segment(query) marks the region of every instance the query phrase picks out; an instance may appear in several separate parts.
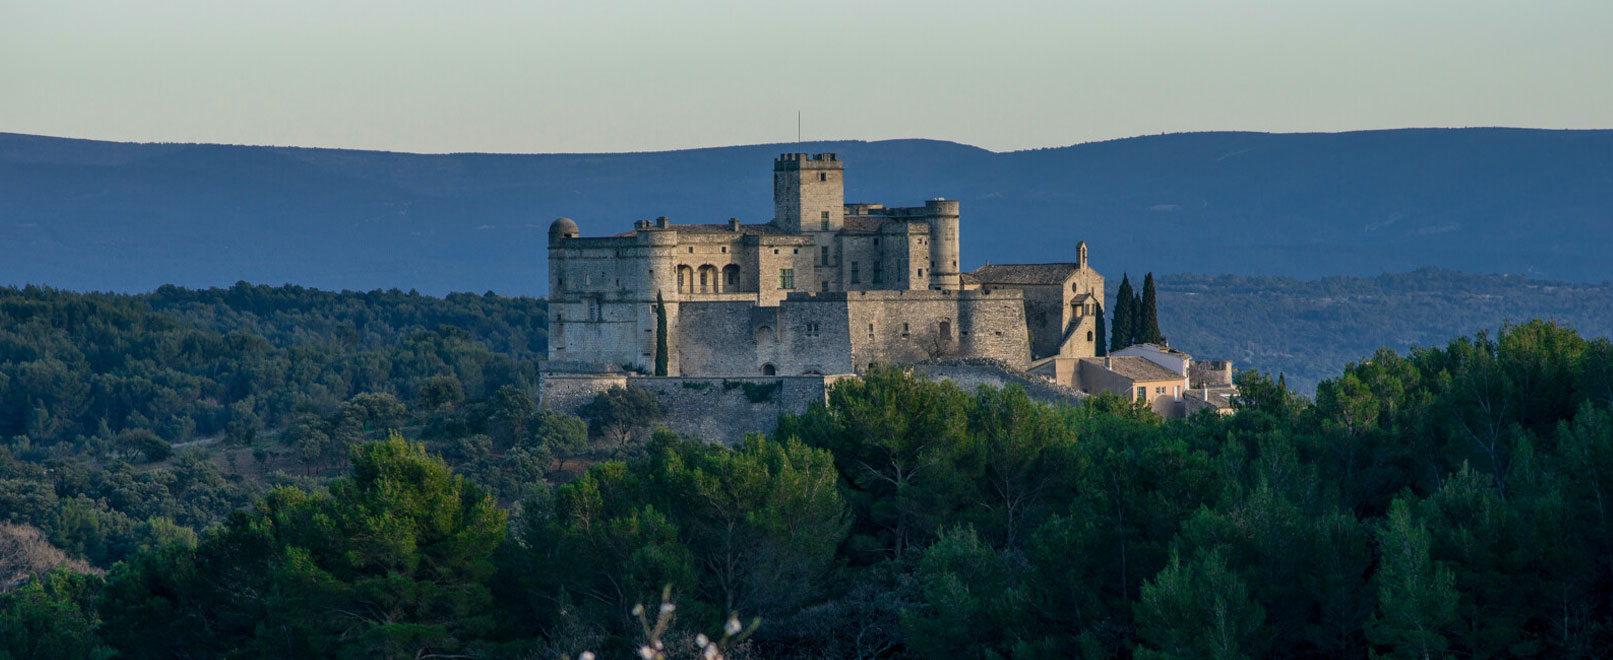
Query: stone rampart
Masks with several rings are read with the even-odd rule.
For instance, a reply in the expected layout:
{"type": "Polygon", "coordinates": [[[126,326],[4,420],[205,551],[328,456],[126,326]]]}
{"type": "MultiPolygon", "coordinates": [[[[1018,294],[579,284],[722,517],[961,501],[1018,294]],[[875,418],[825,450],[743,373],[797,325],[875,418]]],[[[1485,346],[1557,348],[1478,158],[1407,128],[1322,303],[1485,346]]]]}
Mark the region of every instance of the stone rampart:
{"type": "Polygon", "coordinates": [[[540,406],[546,409],[573,414],[600,393],[614,387],[639,388],[654,392],[668,414],[658,423],[675,432],[730,446],[739,443],[747,432],[770,434],[776,430],[779,415],[783,413],[801,414],[814,404],[823,405],[827,400],[828,387],[844,376],[796,376],[728,378],[636,377],[620,375],[566,374],[545,373],[539,377],[540,406]]]}
{"type": "Polygon", "coordinates": [[[932,379],[944,379],[952,381],[968,392],[972,392],[982,385],[1000,389],[1009,385],[1018,385],[1033,399],[1050,404],[1079,405],[1088,395],[1073,388],[1057,384],[1045,378],[1018,370],[999,360],[980,358],[929,361],[911,366],[913,373],[932,379]]]}

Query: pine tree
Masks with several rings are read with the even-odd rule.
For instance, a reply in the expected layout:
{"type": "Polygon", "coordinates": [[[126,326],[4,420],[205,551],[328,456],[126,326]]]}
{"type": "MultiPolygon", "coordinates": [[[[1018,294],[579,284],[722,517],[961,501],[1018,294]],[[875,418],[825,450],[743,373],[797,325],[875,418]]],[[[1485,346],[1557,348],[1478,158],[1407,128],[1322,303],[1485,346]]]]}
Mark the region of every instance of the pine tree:
{"type": "Polygon", "coordinates": [[[1129,276],[1123,274],[1123,278],[1116,294],[1116,303],[1110,342],[1108,347],[1110,351],[1116,351],[1131,345],[1134,334],[1134,313],[1135,297],[1133,288],[1129,282],[1129,276]]]}
{"type": "Polygon", "coordinates": [[[1094,354],[1096,356],[1103,356],[1107,355],[1105,332],[1107,332],[1103,308],[1100,302],[1096,306],[1097,315],[1096,319],[1094,354]]]}
{"type": "Polygon", "coordinates": [[[1137,322],[1136,339],[1137,343],[1145,343],[1162,344],[1164,340],[1159,327],[1157,315],[1157,301],[1154,280],[1151,271],[1145,275],[1139,308],[1140,314],[1136,315],[1137,322]]]}
{"type": "Polygon", "coordinates": [[[656,345],[654,376],[669,376],[669,354],[667,313],[662,294],[658,290],[656,308],[656,345]]]}

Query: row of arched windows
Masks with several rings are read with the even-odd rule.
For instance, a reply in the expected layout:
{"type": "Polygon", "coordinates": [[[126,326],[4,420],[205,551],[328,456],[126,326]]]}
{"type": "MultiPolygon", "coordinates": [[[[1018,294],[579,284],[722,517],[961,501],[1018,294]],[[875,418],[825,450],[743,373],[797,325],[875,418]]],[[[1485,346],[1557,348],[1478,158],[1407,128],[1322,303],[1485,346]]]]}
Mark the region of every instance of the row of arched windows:
{"type": "Polygon", "coordinates": [[[740,267],[735,264],[730,264],[722,268],[720,273],[715,265],[706,264],[695,268],[686,265],[677,267],[677,288],[680,293],[716,293],[740,290],[740,267]]]}

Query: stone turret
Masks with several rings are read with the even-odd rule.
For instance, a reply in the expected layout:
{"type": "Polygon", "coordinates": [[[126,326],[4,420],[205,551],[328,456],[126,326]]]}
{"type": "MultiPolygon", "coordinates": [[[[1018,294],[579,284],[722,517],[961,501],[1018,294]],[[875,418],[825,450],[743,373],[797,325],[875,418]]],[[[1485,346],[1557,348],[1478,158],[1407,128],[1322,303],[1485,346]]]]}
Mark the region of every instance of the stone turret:
{"type": "Polygon", "coordinates": [[[931,265],[930,288],[954,290],[961,288],[959,265],[959,202],[954,200],[935,199],[925,202],[925,218],[930,227],[930,255],[931,265]]]}
{"type": "Polygon", "coordinates": [[[843,162],[833,153],[816,154],[792,153],[780,155],[774,162],[774,186],[773,193],[775,205],[774,224],[791,233],[838,232],[842,229],[844,215],[843,162]]]}

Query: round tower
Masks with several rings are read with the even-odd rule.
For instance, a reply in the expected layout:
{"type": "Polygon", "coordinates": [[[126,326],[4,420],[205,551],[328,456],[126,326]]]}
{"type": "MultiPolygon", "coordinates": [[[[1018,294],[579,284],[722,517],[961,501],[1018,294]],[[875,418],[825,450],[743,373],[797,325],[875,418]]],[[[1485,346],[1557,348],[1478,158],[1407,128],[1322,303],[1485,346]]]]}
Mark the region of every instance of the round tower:
{"type": "Polygon", "coordinates": [[[930,228],[930,285],[932,289],[961,289],[959,262],[959,202],[955,200],[935,199],[925,202],[925,215],[930,228]]]}
{"type": "Polygon", "coordinates": [[[548,232],[548,255],[547,262],[549,274],[549,289],[551,298],[559,297],[564,287],[560,286],[563,276],[565,263],[561,247],[565,240],[579,237],[580,233],[578,225],[569,218],[562,217],[555,220],[550,226],[548,232]]]}

